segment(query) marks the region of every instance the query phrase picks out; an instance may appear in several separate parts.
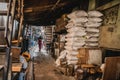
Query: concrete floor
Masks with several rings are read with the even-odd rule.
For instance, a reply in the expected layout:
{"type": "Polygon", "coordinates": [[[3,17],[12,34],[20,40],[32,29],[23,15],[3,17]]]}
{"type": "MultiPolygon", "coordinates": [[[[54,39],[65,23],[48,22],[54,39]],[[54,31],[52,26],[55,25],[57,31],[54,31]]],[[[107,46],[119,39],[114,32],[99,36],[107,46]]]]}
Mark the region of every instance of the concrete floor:
{"type": "Polygon", "coordinates": [[[65,76],[59,71],[58,71],[56,66],[55,65],[55,60],[53,59],[48,55],[46,56],[42,54],[39,54],[34,60],[34,74],[35,80],[74,80],[74,78],[72,77],[65,76]]]}

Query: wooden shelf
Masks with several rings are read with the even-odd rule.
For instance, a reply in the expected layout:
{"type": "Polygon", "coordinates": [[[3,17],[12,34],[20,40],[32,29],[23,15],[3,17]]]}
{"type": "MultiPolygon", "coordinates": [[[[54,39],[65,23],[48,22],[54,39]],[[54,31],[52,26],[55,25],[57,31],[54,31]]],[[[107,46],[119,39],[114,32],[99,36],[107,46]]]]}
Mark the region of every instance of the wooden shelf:
{"type": "Polygon", "coordinates": [[[7,11],[0,11],[0,15],[7,15],[7,11]]]}
{"type": "Polygon", "coordinates": [[[4,26],[0,26],[0,31],[4,31],[5,29],[5,27],[4,26]]]}

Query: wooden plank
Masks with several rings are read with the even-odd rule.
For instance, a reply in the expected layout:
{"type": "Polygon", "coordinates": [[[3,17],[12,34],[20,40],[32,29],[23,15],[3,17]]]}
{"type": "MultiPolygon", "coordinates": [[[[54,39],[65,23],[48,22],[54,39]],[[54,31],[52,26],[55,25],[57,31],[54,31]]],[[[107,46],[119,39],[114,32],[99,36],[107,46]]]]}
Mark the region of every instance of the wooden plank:
{"type": "Polygon", "coordinates": [[[15,61],[13,62],[19,61],[19,57],[21,52],[21,48],[11,48],[12,56],[12,62],[15,61]]]}
{"type": "Polygon", "coordinates": [[[0,11],[0,15],[7,15],[7,11],[0,11]]]}
{"type": "Polygon", "coordinates": [[[104,73],[103,80],[120,80],[120,57],[107,57],[105,63],[105,69],[104,73]]]}
{"type": "Polygon", "coordinates": [[[120,4],[120,0],[112,0],[114,1],[110,2],[109,3],[97,8],[96,10],[104,10],[112,7],[116,5],[120,4]]]}
{"type": "Polygon", "coordinates": [[[82,64],[86,64],[88,60],[89,55],[88,50],[87,48],[81,48],[77,51],[79,51],[79,54],[77,56],[79,59],[79,63],[82,64]]]}
{"type": "Polygon", "coordinates": [[[81,68],[95,68],[95,66],[91,64],[83,64],[82,63],[81,68]]]}

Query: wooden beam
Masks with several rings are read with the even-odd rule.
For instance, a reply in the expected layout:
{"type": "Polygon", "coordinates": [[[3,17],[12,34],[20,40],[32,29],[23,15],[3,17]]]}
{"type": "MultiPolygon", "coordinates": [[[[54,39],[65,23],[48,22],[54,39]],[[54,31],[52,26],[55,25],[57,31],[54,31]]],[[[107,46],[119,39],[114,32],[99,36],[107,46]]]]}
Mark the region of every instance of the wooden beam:
{"type": "MultiPolygon", "coordinates": [[[[26,8],[24,9],[24,13],[37,12],[45,11],[46,10],[50,10],[51,9],[52,11],[52,7],[54,7],[53,3],[52,5],[49,5],[41,7],[42,6],[36,7],[38,6],[34,7],[26,8]]],[[[61,3],[56,6],[56,8],[58,8],[66,5],[70,3],[71,2],[67,2],[65,3],[61,3]]]]}
{"type": "Polygon", "coordinates": [[[96,10],[104,10],[114,6],[120,4],[120,0],[115,0],[111,2],[109,2],[109,3],[97,8],[96,10]]]}
{"type": "Polygon", "coordinates": [[[20,9],[20,22],[19,26],[18,39],[18,46],[20,42],[21,33],[23,28],[23,15],[24,17],[23,12],[23,3],[24,5],[23,0],[21,0],[20,4],[21,2],[20,9]]]}

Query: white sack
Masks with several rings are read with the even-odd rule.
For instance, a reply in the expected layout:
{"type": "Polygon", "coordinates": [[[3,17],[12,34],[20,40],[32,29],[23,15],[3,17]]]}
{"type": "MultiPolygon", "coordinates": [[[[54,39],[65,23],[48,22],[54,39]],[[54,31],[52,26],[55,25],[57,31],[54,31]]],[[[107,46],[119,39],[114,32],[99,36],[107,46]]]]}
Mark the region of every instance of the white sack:
{"type": "Polygon", "coordinates": [[[68,22],[69,25],[64,26],[69,29],[69,28],[80,27],[84,27],[83,24],[79,23],[80,24],[76,23],[78,24],[71,23],[69,24],[68,22]]]}
{"type": "Polygon", "coordinates": [[[69,40],[71,39],[67,40],[67,44],[75,44],[76,42],[76,46],[78,43],[78,45],[85,42],[86,39],[82,40],[71,40],[73,39],[69,40]]]}
{"type": "Polygon", "coordinates": [[[55,62],[55,63],[57,67],[60,66],[60,58],[58,58],[55,62]]]}
{"type": "Polygon", "coordinates": [[[100,27],[102,23],[99,23],[95,22],[97,23],[93,22],[87,22],[87,24],[86,22],[84,26],[89,27],[100,27]]]}
{"type": "Polygon", "coordinates": [[[65,58],[66,56],[69,52],[66,50],[65,50],[61,52],[59,58],[65,58]]]}
{"type": "Polygon", "coordinates": [[[81,27],[74,27],[70,28],[66,31],[69,32],[77,32],[75,31],[80,32],[84,31],[85,33],[85,28],[81,27]]]}
{"type": "Polygon", "coordinates": [[[72,32],[67,34],[66,37],[79,37],[87,35],[86,34],[86,32],[82,31],[84,32],[72,32]]]}
{"type": "Polygon", "coordinates": [[[100,33],[87,33],[86,37],[87,39],[90,38],[94,37],[97,38],[99,37],[100,33]]]}
{"type": "Polygon", "coordinates": [[[81,47],[85,45],[85,41],[83,42],[68,42],[65,44],[66,46],[77,47],[81,47]]]}
{"type": "Polygon", "coordinates": [[[88,39],[85,41],[92,42],[97,42],[98,40],[98,38],[95,38],[93,37],[88,39]]]}
{"type": "Polygon", "coordinates": [[[68,61],[70,60],[67,61],[68,65],[72,65],[70,64],[75,65],[79,62],[77,61],[68,61]]]}
{"type": "Polygon", "coordinates": [[[88,18],[88,21],[91,22],[101,22],[103,20],[100,18],[88,18]]]}
{"type": "Polygon", "coordinates": [[[87,12],[86,12],[82,10],[78,10],[80,11],[76,11],[75,13],[77,17],[87,17],[88,16],[87,12]]]}
{"type": "Polygon", "coordinates": [[[60,59],[64,59],[66,56],[68,52],[69,51],[65,50],[61,52],[59,57],[58,58],[55,63],[56,63],[56,66],[60,66],[60,59]]]}
{"type": "Polygon", "coordinates": [[[90,64],[101,65],[102,63],[102,51],[100,50],[89,50],[89,55],[88,64],[90,64]]]}
{"type": "Polygon", "coordinates": [[[65,49],[68,50],[77,50],[83,46],[80,47],[74,46],[73,47],[71,46],[65,46],[65,49]]]}
{"type": "Polygon", "coordinates": [[[69,51],[69,54],[73,56],[75,56],[79,54],[79,52],[77,51],[71,51],[73,50],[69,51]]]}
{"type": "Polygon", "coordinates": [[[70,55],[72,56],[68,55],[67,58],[67,60],[72,61],[78,61],[78,58],[75,56],[74,56],[70,55]]]}
{"type": "Polygon", "coordinates": [[[74,23],[72,22],[70,22],[64,27],[69,28],[74,27],[74,23]]]}
{"type": "Polygon", "coordinates": [[[74,24],[84,23],[88,21],[87,17],[82,17],[84,18],[74,18],[73,20],[73,18],[69,21],[73,21],[74,24]]]}
{"type": "Polygon", "coordinates": [[[81,41],[85,41],[86,39],[86,37],[73,37],[71,38],[65,38],[66,41],[72,41],[76,42],[81,41]]]}
{"type": "Polygon", "coordinates": [[[75,11],[68,15],[66,16],[69,18],[74,18],[81,17],[85,17],[89,15],[84,11],[82,10],[78,10],[80,11],[75,11]]]}
{"type": "Polygon", "coordinates": [[[95,28],[86,28],[86,31],[89,32],[94,32],[99,33],[100,30],[95,28]]]}
{"type": "Polygon", "coordinates": [[[89,17],[100,17],[104,15],[100,12],[98,11],[89,11],[88,14],[89,17]]]}

